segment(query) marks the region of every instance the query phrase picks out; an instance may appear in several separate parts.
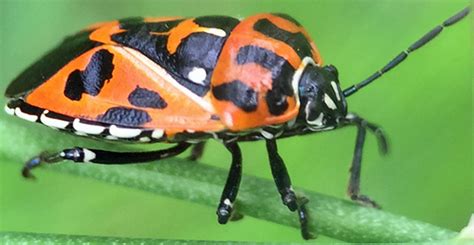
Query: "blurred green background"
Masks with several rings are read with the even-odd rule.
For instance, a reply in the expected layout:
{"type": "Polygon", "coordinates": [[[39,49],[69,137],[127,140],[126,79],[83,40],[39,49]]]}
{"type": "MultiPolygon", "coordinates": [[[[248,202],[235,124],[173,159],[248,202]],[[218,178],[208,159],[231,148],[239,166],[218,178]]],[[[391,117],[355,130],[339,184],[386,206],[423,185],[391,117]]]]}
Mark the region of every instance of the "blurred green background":
{"type": "MultiPolygon", "coordinates": [[[[391,153],[386,157],[379,157],[374,137],[368,136],[364,156],[362,176],[362,192],[377,200],[386,211],[420,220],[457,231],[467,224],[468,218],[474,210],[474,173],[472,157],[472,17],[446,30],[433,42],[414,54],[399,67],[348,100],[350,110],[382,126],[390,137],[391,153]]],[[[334,64],[339,70],[341,83],[346,87],[367,77],[431,28],[469,4],[467,0],[421,1],[404,0],[398,1],[339,0],[299,1],[177,1],[11,1],[1,0],[0,5],[0,90],[4,91],[8,83],[24,69],[68,35],[92,23],[133,16],[195,16],[213,14],[243,17],[262,12],[285,12],[300,21],[314,39],[326,64],[334,64]]],[[[1,136],[0,147],[0,231],[21,231],[112,236],[184,239],[266,241],[302,241],[296,229],[248,217],[224,226],[216,224],[215,209],[138,191],[48,171],[35,171],[39,181],[25,181],[18,175],[22,162],[6,161],[9,150],[24,147],[26,153],[18,158],[26,160],[36,153],[30,145],[19,145],[15,143],[16,138],[1,136]]],[[[296,137],[279,141],[280,152],[285,160],[295,186],[339,197],[344,198],[355,138],[355,128],[344,129],[305,137],[296,137]]],[[[245,174],[271,178],[263,142],[242,144],[245,174]]],[[[0,128],[5,132],[14,127],[23,138],[37,131],[47,138],[71,140],[69,147],[79,141],[73,137],[0,113],[0,128]]],[[[230,157],[218,142],[211,142],[202,162],[228,169],[230,157]]],[[[333,241],[321,236],[318,242],[333,241]]],[[[84,145],[89,145],[91,141],[79,140],[84,145]]]]}

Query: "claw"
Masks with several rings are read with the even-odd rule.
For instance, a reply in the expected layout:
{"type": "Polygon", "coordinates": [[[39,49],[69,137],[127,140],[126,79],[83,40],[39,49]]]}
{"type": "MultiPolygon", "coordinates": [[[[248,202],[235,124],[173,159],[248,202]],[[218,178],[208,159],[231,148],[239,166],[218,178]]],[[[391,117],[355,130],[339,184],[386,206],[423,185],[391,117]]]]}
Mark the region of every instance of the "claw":
{"type": "Polygon", "coordinates": [[[221,224],[226,224],[231,216],[232,211],[232,207],[224,204],[219,207],[216,213],[217,213],[218,218],[218,222],[221,224]]]}
{"type": "Polygon", "coordinates": [[[298,209],[298,205],[296,196],[294,192],[292,191],[290,191],[284,196],[283,201],[284,205],[286,205],[289,209],[291,211],[296,211],[298,209]]]}
{"type": "Polygon", "coordinates": [[[35,179],[35,176],[31,174],[31,169],[38,167],[40,165],[42,161],[41,156],[37,156],[31,159],[27,162],[26,163],[22,169],[22,176],[25,178],[35,179]]]}
{"type": "Polygon", "coordinates": [[[22,169],[22,175],[24,178],[35,179],[35,175],[31,174],[31,170],[38,167],[43,163],[52,163],[60,161],[63,158],[58,154],[52,154],[45,152],[44,152],[40,154],[40,155],[33,158],[26,162],[23,168],[22,169]]]}
{"type": "Polygon", "coordinates": [[[364,195],[357,195],[353,194],[355,195],[351,195],[351,199],[354,201],[359,203],[365,206],[374,208],[379,209],[381,209],[381,206],[376,203],[376,202],[372,200],[368,197],[364,195]]]}

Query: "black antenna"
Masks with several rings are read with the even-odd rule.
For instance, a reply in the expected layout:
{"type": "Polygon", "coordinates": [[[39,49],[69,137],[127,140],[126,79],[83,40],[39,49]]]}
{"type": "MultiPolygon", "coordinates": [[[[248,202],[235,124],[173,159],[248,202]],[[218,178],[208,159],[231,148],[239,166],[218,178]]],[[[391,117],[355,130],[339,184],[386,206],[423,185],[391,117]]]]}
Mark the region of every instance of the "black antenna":
{"type": "Polygon", "coordinates": [[[427,33],[422,37],[411,45],[407,50],[403,51],[389,62],[389,63],[369,77],[361,82],[350,87],[345,89],[343,92],[343,96],[347,97],[351,95],[380,77],[387,72],[398,65],[404,60],[408,57],[408,54],[418,49],[433,39],[442,31],[444,27],[450,26],[456,23],[463,18],[468,15],[470,11],[470,7],[467,7],[461,11],[453,16],[444,21],[441,25],[439,25],[427,33]]]}

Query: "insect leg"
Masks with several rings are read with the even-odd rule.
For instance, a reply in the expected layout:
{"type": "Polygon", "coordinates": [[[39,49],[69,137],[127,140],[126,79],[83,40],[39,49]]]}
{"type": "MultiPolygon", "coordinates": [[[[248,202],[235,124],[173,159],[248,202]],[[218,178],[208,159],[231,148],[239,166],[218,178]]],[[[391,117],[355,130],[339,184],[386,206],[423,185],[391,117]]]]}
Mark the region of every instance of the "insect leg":
{"type": "MultiPolygon", "coordinates": [[[[351,199],[358,202],[372,207],[379,208],[381,207],[375,202],[368,197],[364,195],[360,194],[360,180],[361,166],[363,147],[365,142],[365,138],[368,126],[368,123],[364,120],[357,117],[353,121],[356,125],[358,130],[356,138],[355,148],[352,163],[350,170],[350,178],[347,192],[351,199]]],[[[379,143],[381,151],[386,151],[386,142],[385,138],[381,132],[377,137],[381,143],[379,143]],[[380,140],[381,137],[384,140],[380,140]]],[[[368,129],[373,130],[372,127],[368,129]]]]}
{"type": "Polygon", "coordinates": [[[308,239],[313,238],[309,231],[307,222],[308,216],[307,210],[304,205],[309,201],[305,197],[298,198],[295,193],[291,185],[291,181],[284,163],[278,152],[276,141],[275,139],[267,139],[266,141],[267,151],[270,163],[272,173],[275,183],[280,194],[283,204],[287,206],[291,211],[297,211],[300,222],[302,235],[304,239],[308,239]]]}
{"type": "Polygon", "coordinates": [[[191,150],[191,155],[187,158],[192,161],[196,161],[200,159],[202,157],[205,147],[206,141],[203,141],[196,144],[194,144],[191,150]]]}
{"type": "Polygon", "coordinates": [[[289,176],[285,165],[282,159],[278,153],[278,151],[275,139],[267,139],[266,142],[267,150],[271,169],[274,180],[282,199],[284,205],[286,205],[292,212],[298,209],[296,195],[293,190],[291,185],[291,181],[289,176]]]}
{"type": "Polygon", "coordinates": [[[50,164],[64,160],[71,160],[78,163],[114,164],[125,164],[147,162],[167,158],[178,155],[190,147],[191,144],[187,143],[180,143],[175,146],[167,149],[149,152],[115,152],[77,147],[69,149],[65,149],[59,152],[53,153],[48,153],[44,152],[28,161],[24,166],[22,170],[22,175],[27,178],[30,177],[35,177],[30,173],[33,168],[39,167],[42,164],[46,163],[50,164]]]}
{"type": "Polygon", "coordinates": [[[231,152],[232,156],[232,161],[231,166],[224,189],[221,196],[220,202],[217,209],[218,222],[221,224],[226,224],[232,214],[233,205],[236,198],[238,192],[242,174],[242,160],[241,151],[237,143],[232,142],[225,144],[226,148],[231,152]]]}

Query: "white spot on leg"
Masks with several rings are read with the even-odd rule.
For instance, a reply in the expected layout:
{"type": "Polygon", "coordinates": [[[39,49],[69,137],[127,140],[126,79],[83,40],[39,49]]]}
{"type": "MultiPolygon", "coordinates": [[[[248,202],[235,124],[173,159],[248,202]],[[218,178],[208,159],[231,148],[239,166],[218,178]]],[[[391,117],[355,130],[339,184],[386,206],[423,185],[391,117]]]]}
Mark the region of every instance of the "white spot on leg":
{"type": "Polygon", "coordinates": [[[97,135],[102,133],[105,129],[105,127],[97,125],[94,125],[83,123],[80,122],[80,119],[76,118],[73,122],[73,127],[77,132],[89,134],[93,135],[97,135]]]}
{"type": "Polygon", "coordinates": [[[188,74],[188,79],[197,84],[204,85],[205,85],[204,81],[205,81],[207,74],[206,70],[203,68],[197,67],[193,67],[193,68],[188,74]]]}
{"type": "Polygon", "coordinates": [[[333,100],[332,100],[328,94],[324,94],[324,101],[325,103],[328,107],[329,108],[333,110],[337,109],[336,105],[333,100]]]}
{"type": "Polygon", "coordinates": [[[132,138],[138,136],[142,131],[141,129],[125,128],[118,127],[114,125],[111,125],[109,128],[109,133],[113,136],[120,138],[132,138]]]}
{"type": "Polygon", "coordinates": [[[346,115],[346,119],[352,120],[352,119],[356,118],[356,114],[355,116],[353,113],[349,113],[346,115]]]}
{"type": "Polygon", "coordinates": [[[15,115],[25,120],[33,122],[36,122],[38,118],[38,116],[29,114],[22,112],[20,108],[18,107],[16,108],[15,109],[15,115]]]}
{"type": "Polygon", "coordinates": [[[8,107],[8,105],[5,105],[4,109],[6,113],[10,115],[14,115],[15,111],[15,109],[13,108],[8,107]]]}
{"type": "Polygon", "coordinates": [[[231,207],[233,206],[232,201],[231,203],[230,198],[229,200],[228,198],[224,200],[223,203],[228,206],[231,207]]]}
{"type": "Polygon", "coordinates": [[[89,162],[94,159],[95,159],[96,155],[95,153],[90,150],[89,150],[85,148],[81,149],[83,150],[84,156],[83,161],[85,162],[89,162]]]}
{"type": "Polygon", "coordinates": [[[63,129],[67,127],[69,124],[69,122],[63,120],[52,118],[45,115],[50,111],[46,110],[45,110],[40,117],[40,121],[45,125],[50,127],[63,129]]]}
{"type": "Polygon", "coordinates": [[[334,92],[336,95],[337,100],[340,101],[341,99],[340,94],[339,96],[339,91],[337,85],[334,81],[331,81],[331,85],[334,91],[334,92]]]}

